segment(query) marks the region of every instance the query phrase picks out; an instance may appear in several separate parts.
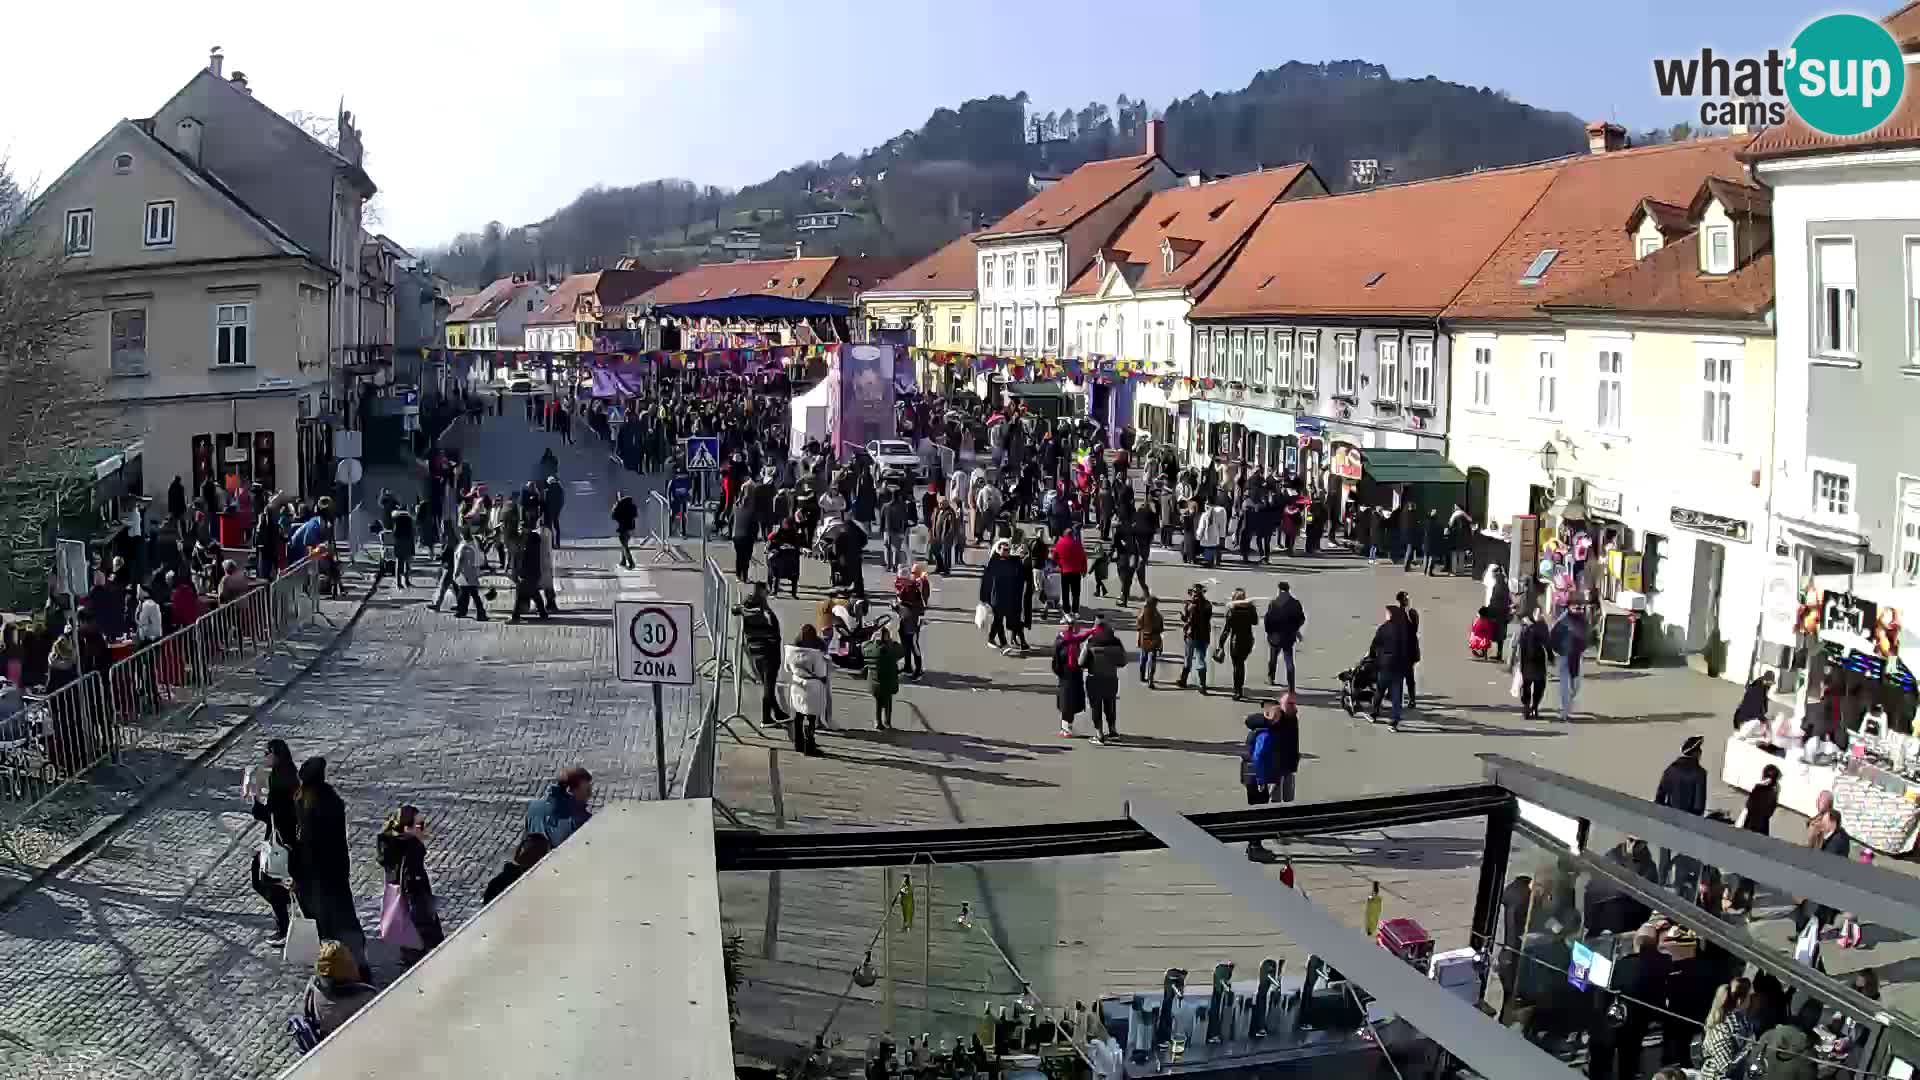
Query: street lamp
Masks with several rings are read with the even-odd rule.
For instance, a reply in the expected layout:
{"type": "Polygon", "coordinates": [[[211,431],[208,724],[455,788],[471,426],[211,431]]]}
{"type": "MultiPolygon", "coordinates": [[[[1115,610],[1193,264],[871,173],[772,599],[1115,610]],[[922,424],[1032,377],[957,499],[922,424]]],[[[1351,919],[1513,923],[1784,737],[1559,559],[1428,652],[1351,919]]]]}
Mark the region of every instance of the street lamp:
{"type": "Polygon", "coordinates": [[[1539,460],[1543,470],[1550,475],[1554,472],[1559,454],[1554,444],[1550,440],[1541,447],[1538,453],[1539,460]]]}

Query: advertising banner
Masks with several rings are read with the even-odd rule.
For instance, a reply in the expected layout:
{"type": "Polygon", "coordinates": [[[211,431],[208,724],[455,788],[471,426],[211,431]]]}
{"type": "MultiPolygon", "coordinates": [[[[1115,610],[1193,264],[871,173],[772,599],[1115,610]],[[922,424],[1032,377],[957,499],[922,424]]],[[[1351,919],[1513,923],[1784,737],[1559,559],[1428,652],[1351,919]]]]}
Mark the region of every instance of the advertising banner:
{"type": "Polygon", "coordinates": [[[839,409],[834,419],[836,436],[842,448],[862,448],[871,440],[896,437],[894,370],[898,349],[891,345],[842,345],[839,351],[839,409]]]}

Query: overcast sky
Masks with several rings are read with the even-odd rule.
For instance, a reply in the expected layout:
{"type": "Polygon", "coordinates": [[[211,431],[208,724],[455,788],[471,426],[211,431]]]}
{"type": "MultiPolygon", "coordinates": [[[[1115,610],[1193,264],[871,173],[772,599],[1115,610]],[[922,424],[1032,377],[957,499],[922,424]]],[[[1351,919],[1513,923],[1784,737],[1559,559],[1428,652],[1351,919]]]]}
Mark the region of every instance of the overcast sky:
{"type": "Polygon", "coordinates": [[[295,5],[100,2],[77,9],[30,0],[5,17],[12,43],[0,73],[0,148],[23,178],[49,183],[120,117],[146,117],[191,77],[217,43],[270,107],[332,114],[342,96],[360,120],[388,234],[419,247],[496,219],[510,225],[540,220],[591,184],[629,184],[666,176],[737,187],[808,159],[862,150],[923,122],[934,108],[996,93],[1028,92],[1039,111],[1142,95],[1158,109],[1177,96],[1243,87],[1254,72],[1291,60],[1369,59],[1400,77],[1428,76],[1505,90],[1518,101],[1643,128],[1692,119],[1692,108],[1656,97],[1649,64],[1654,55],[1694,55],[1704,45],[1738,56],[1785,44],[1805,21],[1834,9],[1770,0],[1715,5],[1621,0],[1598,7],[1515,0],[1331,2],[1256,0],[985,0],[957,4],[910,0],[754,0],[728,5],[689,0],[614,0],[582,6],[518,3],[295,5]]]}

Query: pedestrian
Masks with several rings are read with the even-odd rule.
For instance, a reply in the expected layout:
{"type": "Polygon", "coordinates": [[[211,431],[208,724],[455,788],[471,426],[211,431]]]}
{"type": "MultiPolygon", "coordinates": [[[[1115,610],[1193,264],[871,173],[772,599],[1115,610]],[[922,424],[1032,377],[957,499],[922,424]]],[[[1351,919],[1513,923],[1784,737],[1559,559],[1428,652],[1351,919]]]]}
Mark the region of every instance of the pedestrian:
{"type": "Polygon", "coordinates": [[[749,481],[743,488],[731,511],[730,534],[734,549],[734,570],[737,581],[743,584],[748,582],[757,538],[760,534],[757,504],[753,494],[756,485],[749,481]]]}
{"type": "Polygon", "coordinates": [[[888,572],[895,574],[900,572],[908,553],[908,531],[911,525],[911,511],[908,500],[898,489],[889,488],[878,509],[878,523],[883,539],[883,565],[888,572]]]}
{"type": "Polygon", "coordinates": [[[540,579],[540,588],[549,615],[558,613],[554,559],[558,544],[558,538],[553,529],[543,527],[540,531],[541,542],[539,553],[540,579]]]}
{"type": "Polygon", "coordinates": [[[1737,731],[1750,720],[1764,720],[1770,712],[1769,698],[1775,679],[1774,671],[1765,671],[1746,685],[1741,701],[1732,716],[1733,729],[1737,731]]]}
{"type": "Polygon", "coordinates": [[[816,731],[820,720],[831,708],[830,669],[822,639],[811,623],[802,626],[794,642],[783,648],[782,666],[789,683],[789,704],[794,714],[790,729],[793,748],[807,756],[822,756],[816,740],[816,731]]]}
{"type": "Polygon", "coordinates": [[[1408,594],[1404,591],[1396,592],[1396,603],[1405,614],[1409,650],[1406,657],[1405,676],[1406,702],[1408,708],[1417,708],[1417,693],[1415,673],[1422,656],[1420,637],[1420,617],[1418,611],[1411,607],[1408,594]]]}
{"type": "Polygon", "coordinates": [[[559,546],[561,530],[560,525],[565,499],[565,490],[555,475],[548,475],[544,487],[541,492],[540,508],[543,524],[552,531],[555,547],[559,546]]]}
{"type": "Polygon", "coordinates": [[[1569,606],[1553,630],[1552,646],[1556,657],[1556,671],[1560,687],[1560,720],[1564,723],[1570,721],[1571,709],[1581,686],[1581,664],[1588,645],[1588,630],[1583,604],[1576,602],[1569,606]]]}
{"type": "Polygon", "coordinates": [[[551,851],[552,845],[545,835],[540,833],[529,833],[522,836],[511,858],[495,876],[489,880],[483,891],[483,903],[489,903],[517,881],[541,859],[551,851]]]}
{"type": "Polygon", "coordinates": [[[1078,647],[1088,635],[1074,631],[1070,621],[1058,635],[1053,647],[1051,667],[1056,679],[1056,704],[1060,717],[1060,737],[1072,738],[1074,718],[1086,708],[1087,698],[1083,671],[1079,664],[1078,647]]]}
{"type": "Polygon", "coordinates": [[[429,606],[431,610],[438,612],[448,593],[456,591],[457,556],[460,543],[453,521],[450,519],[442,523],[443,535],[436,557],[441,569],[434,599],[429,606]]]}
{"type": "Polygon", "coordinates": [[[998,647],[1006,657],[1015,655],[1015,645],[1009,643],[1009,634],[1020,651],[1028,648],[1022,617],[1023,599],[1030,584],[1027,570],[1022,560],[1012,554],[1011,541],[1003,538],[994,542],[991,555],[981,574],[978,602],[987,608],[992,623],[987,633],[987,644],[998,647]]]}
{"type": "Polygon", "coordinates": [[[1156,683],[1158,656],[1164,645],[1164,618],[1159,608],[1158,598],[1148,593],[1143,599],[1143,605],[1136,621],[1137,638],[1136,642],[1139,654],[1139,679],[1151,689],[1157,688],[1156,683]]]}
{"type": "Polygon", "coordinates": [[[1189,587],[1188,596],[1182,610],[1182,621],[1184,645],[1184,663],[1175,687],[1183,690],[1187,687],[1189,675],[1197,668],[1200,695],[1206,696],[1208,692],[1207,677],[1207,651],[1211,638],[1212,606],[1206,597],[1204,585],[1197,583],[1189,587]]]}
{"type": "Polygon", "coordinates": [[[1778,807],[1781,770],[1775,764],[1767,764],[1763,768],[1760,780],[1754,787],[1747,798],[1740,823],[1745,830],[1764,835],[1770,835],[1770,819],[1778,807]]]}
{"type": "Polygon", "coordinates": [[[1089,567],[1088,557],[1077,525],[1069,525],[1058,532],[1058,537],[1052,548],[1052,556],[1060,575],[1060,588],[1063,626],[1077,617],[1080,611],[1081,582],[1089,567]]]}
{"type": "Polygon", "coordinates": [[[1263,625],[1270,651],[1266,674],[1268,685],[1277,685],[1278,661],[1284,658],[1288,692],[1296,689],[1295,647],[1300,640],[1307,618],[1301,603],[1292,593],[1288,582],[1280,581],[1275,595],[1264,615],[1263,625]]]}
{"type": "MultiPolygon", "coordinates": [[[[1700,761],[1705,739],[1698,735],[1687,737],[1683,742],[1680,755],[1665,767],[1657,785],[1653,801],[1657,805],[1669,807],[1697,817],[1705,815],[1709,788],[1708,775],[1700,761]]],[[[1693,883],[1687,880],[1684,884],[1670,874],[1676,864],[1675,853],[1664,847],[1660,851],[1658,870],[1660,883],[1682,888],[1682,895],[1692,895],[1693,883]]]]}
{"type": "Polygon", "coordinates": [[[250,774],[249,788],[253,798],[251,812],[254,819],[266,825],[265,835],[255,851],[251,866],[251,883],[255,892],[270,905],[275,928],[267,941],[270,946],[277,948],[285,945],[291,913],[291,897],[286,883],[291,873],[290,858],[291,845],[299,831],[296,797],[301,782],[287,742],[276,738],[265,743],[264,765],[250,774]]]}
{"type": "Polygon", "coordinates": [[[1703,1063],[1697,1080],[1744,1080],[1750,1045],[1755,1037],[1747,1010],[1751,989],[1750,980],[1738,976],[1716,990],[1706,1021],[1703,1045],[1703,1063]]]}
{"type": "Polygon", "coordinates": [[[378,995],[379,990],[367,982],[362,965],[358,963],[349,948],[339,941],[322,940],[315,961],[315,970],[302,997],[302,1014],[316,1039],[325,1039],[378,995]]]}
{"type": "Polygon", "coordinates": [[[376,843],[378,861],[385,879],[380,926],[381,939],[398,947],[402,968],[410,967],[445,938],[425,862],[427,822],[415,805],[405,804],[389,817],[376,843]]]}
{"type": "Polygon", "coordinates": [[[411,588],[411,575],[416,546],[415,522],[411,511],[405,505],[397,505],[390,515],[391,527],[394,537],[394,556],[396,580],[400,588],[411,588]]]}
{"type": "MultiPolygon", "coordinates": [[[[1248,732],[1241,754],[1241,780],[1246,790],[1248,805],[1264,805],[1274,801],[1292,803],[1295,797],[1297,773],[1300,759],[1297,699],[1291,690],[1244,719],[1248,732]]],[[[1248,840],[1247,855],[1251,861],[1271,861],[1261,839],[1248,840]]]]}
{"type": "Polygon", "coordinates": [[[741,619],[740,625],[743,647],[761,686],[761,726],[767,729],[788,720],[786,711],[780,707],[777,697],[777,687],[782,640],[779,620],[767,601],[765,584],[756,583],[736,610],[741,619]]]}
{"type": "Polygon", "coordinates": [[[1246,663],[1254,648],[1256,626],[1260,621],[1260,612],[1242,588],[1236,588],[1232,593],[1224,614],[1222,626],[1223,645],[1231,662],[1233,681],[1233,700],[1240,701],[1245,700],[1245,681],[1246,663]]]}
{"type": "Polygon", "coordinates": [[[899,690],[902,647],[894,642],[888,629],[884,626],[864,645],[862,654],[868,670],[868,689],[874,701],[876,726],[881,731],[893,730],[893,700],[899,690]]]}
{"type": "Polygon", "coordinates": [[[1097,617],[1093,633],[1082,642],[1080,664],[1084,672],[1085,691],[1089,706],[1094,741],[1099,745],[1117,739],[1117,703],[1120,673],[1129,663],[1126,651],[1103,613],[1097,617]],[[1105,726],[1104,736],[1102,729],[1103,718],[1105,726]]]}
{"type": "Polygon", "coordinates": [[[316,755],[300,764],[295,802],[296,832],[289,849],[289,870],[302,915],[315,922],[318,938],[345,944],[363,973],[369,970],[366,960],[366,940],[355,909],[344,803],[326,778],[326,758],[316,755]]]}
{"type": "MultiPolygon", "coordinates": [[[[1852,914],[1803,898],[1796,905],[1794,915],[1795,932],[1804,932],[1809,918],[1816,923],[1814,955],[1806,962],[1816,970],[1824,971],[1817,941],[1827,927],[1839,926],[1838,942],[1842,948],[1852,948],[1861,942],[1861,926],[1852,914]]],[[[1815,850],[1845,859],[1851,852],[1851,838],[1842,828],[1842,811],[1829,805],[1809,822],[1809,834],[1818,840],[1812,845],[1815,850]]]]}
{"type": "Polygon", "coordinates": [[[635,567],[630,545],[632,537],[637,528],[638,512],[637,507],[632,498],[623,492],[618,492],[610,516],[616,527],[616,536],[621,552],[621,568],[631,569],[635,567]]]}
{"type": "Polygon", "coordinates": [[[1634,951],[1617,962],[1610,985],[1614,992],[1613,1015],[1623,1015],[1613,1030],[1614,1076],[1621,1080],[1636,1080],[1642,1073],[1645,1039],[1658,1010],[1663,1011],[1674,969],[1673,961],[1658,948],[1658,934],[1650,929],[1642,929],[1634,936],[1634,951]]]}
{"type": "Polygon", "coordinates": [[[1798,1017],[1791,1017],[1762,1033],[1749,1051],[1750,1068],[1760,1070],[1752,1075],[1762,1076],[1767,1080],[1814,1080],[1822,1074],[1815,1053],[1815,1045],[1811,1035],[1798,1017]]]}
{"type": "Polygon", "coordinates": [[[521,544],[519,558],[514,568],[515,595],[510,623],[519,624],[530,604],[544,621],[550,617],[542,590],[542,569],[541,554],[543,545],[541,531],[529,522],[521,544]]]}
{"type": "Polygon", "coordinates": [[[1508,584],[1505,568],[1496,562],[1491,569],[1492,580],[1487,597],[1486,611],[1493,630],[1491,638],[1495,662],[1504,662],[1507,630],[1513,614],[1513,597],[1508,584]]]}
{"type": "Polygon", "coordinates": [[[899,616],[900,644],[905,670],[909,677],[917,680],[926,674],[921,637],[931,593],[931,583],[924,563],[915,562],[907,575],[895,582],[896,595],[895,608],[899,616]]]}
{"type": "Polygon", "coordinates": [[[593,789],[593,776],[582,766],[572,766],[563,770],[549,786],[545,794],[530,801],[526,809],[523,833],[528,834],[539,833],[545,837],[551,847],[558,847],[592,818],[589,806],[593,789]]]}
{"type": "Polygon", "coordinates": [[[1090,569],[1094,582],[1094,597],[1099,598],[1110,597],[1108,579],[1114,551],[1117,541],[1104,540],[1097,552],[1093,557],[1090,569]]]}
{"type": "Polygon", "coordinates": [[[1401,718],[1404,691],[1412,647],[1405,609],[1396,604],[1387,606],[1371,641],[1369,654],[1375,662],[1374,690],[1369,719],[1378,723],[1383,700],[1391,698],[1392,711],[1389,723],[1390,729],[1397,731],[1401,718]]]}
{"type": "Polygon", "coordinates": [[[1539,707],[1544,694],[1548,671],[1553,661],[1551,637],[1541,612],[1536,609],[1527,616],[1523,616],[1522,625],[1514,645],[1512,663],[1517,679],[1518,695],[1522,708],[1522,719],[1539,720],[1539,707]]]}
{"type": "Polygon", "coordinates": [[[1428,510],[1428,517],[1425,523],[1425,556],[1424,571],[1427,576],[1435,576],[1436,572],[1448,568],[1448,548],[1446,522],[1439,518],[1437,508],[1428,510]]]}

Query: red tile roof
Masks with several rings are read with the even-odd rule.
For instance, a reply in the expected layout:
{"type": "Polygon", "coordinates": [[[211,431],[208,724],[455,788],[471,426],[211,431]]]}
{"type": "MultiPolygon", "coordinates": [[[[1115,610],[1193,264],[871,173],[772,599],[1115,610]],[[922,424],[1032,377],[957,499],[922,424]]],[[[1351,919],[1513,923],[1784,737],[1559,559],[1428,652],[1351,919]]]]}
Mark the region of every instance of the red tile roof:
{"type": "Polygon", "coordinates": [[[1689,203],[1686,212],[1690,220],[1696,220],[1705,209],[1709,201],[1718,201],[1730,216],[1771,216],[1771,189],[1716,176],[1709,176],[1700,186],[1689,203]]]}
{"type": "Polygon", "coordinates": [[[860,294],[901,273],[911,265],[910,259],[894,256],[861,256],[838,256],[822,283],[811,298],[815,300],[851,305],[856,302],[860,294]]]}
{"type": "Polygon", "coordinates": [[[1654,221],[1656,229],[1670,238],[1688,231],[1691,227],[1688,206],[1673,204],[1650,198],[1642,198],[1627,219],[1626,229],[1630,232],[1637,231],[1643,218],[1650,216],[1654,221]]]}
{"type": "Polygon", "coordinates": [[[1744,178],[1745,172],[1736,156],[1749,140],[1739,137],[1697,140],[1567,158],[1539,167],[1552,181],[1445,309],[1446,318],[1545,318],[1536,308],[1543,301],[1634,264],[1632,237],[1620,225],[1643,199],[1686,205],[1707,177],[1744,178]],[[1538,281],[1530,285],[1520,280],[1547,250],[1558,251],[1538,281]]]}
{"type": "Polygon", "coordinates": [[[832,269],[836,257],[827,256],[795,259],[757,260],[701,265],[678,274],[644,293],[643,300],[654,305],[688,303],[737,295],[775,295],[796,299],[812,299],[832,269]]]}
{"type": "Polygon", "coordinates": [[[544,304],[526,320],[526,325],[567,325],[575,322],[578,302],[582,296],[592,294],[598,286],[601,275],[597,272],[567,276],[548,296],[544,304]]]}
{"type": "MultiPolygon", "coordinates": [[[[1914,89],[1915,73],[1910,63],[1903,97],[1887,120],[1871,131],[1851,136],[1833,136],[1815,131],[1790,110],[1786,122],[1761,131],[1742,156],[1751,161],[1802,155],[1920,146],[1920,93],[1914,89]]],[[[1882,24],[1905,52],[1920,51],[1920,0],[1915,0],[1884,18],[1882,24]]]]}
{"type": "Polygon", "coordinates": [[[1700,253],[1696,235],[1692,233],[1627,267],[1542,304],[1549,313],[1598,312],[1679,317],[1716,317],[1757,318],[1773,303],[1774,294],[1772,251],[1764,251],[1727,275],[1708,275],[1699,270],[1700,253]]]}
{"type": "Polygon", "coordinates": [[[1438,315],[1547,188],[1554,175],[1550,167],[1533,166],[1414,182],[1363,192],[1286,201],[1272,206],[1215,283],[1203,293],[1191,315],[1198,318],[1277,314],[1438,315]]]}
{"type": "Polygon", "coordinates": [[[1146,154],[1091,162],[1081,166],[1036,194],[1020,207],[977,235],[975,239],[992,239],[1005,236],[1035,234],[1054,234],[1065,230],[1148,175],[1158,158],[1146,154]]]}
{"type": "Polygon", "coordinates": [[[952,241],[900,273],[886,279],[868,290],[868,295],[902,293],[945,292],[973,293],[977,283],[973,234],[966,234],[952,241]]]}
{"type": "Polygon", "coordinates": [[[479,292],[460,299],[449,316],[449,322],[459,322],[493,318],[511,298],[515,290],[523,283],[510,276],[495,280],[479,292]]]}
{"type": "MultiPolygon", "coordinates": [[[[1265,213],[1304,177],[1312,177],[1316,191],[1318,182],[1309,165],[1293,164],[1193,187],[1181,186],[1154,193],[1134,213],[1102,250],[1126,263],[1141,266],[1137,278],[1130,278],[1130,287],[1136,291],[1175,289],[1201,290],[1265,213]],[[1178,261],[1169,274],[1162,253],[1163,242],[1174,248],[1178,261]]],[[[1066,296],[1093,296],[1101,286],[1098,262],[1088,265],[1067,288],[1066,296]]]]}
{"type": "Polygon", "coordinates": [[[616,307],[625,304],[676,275],[673,271],[641,268],[602,270],[596,292],[597,299],[603,308],[616,307]]]}

